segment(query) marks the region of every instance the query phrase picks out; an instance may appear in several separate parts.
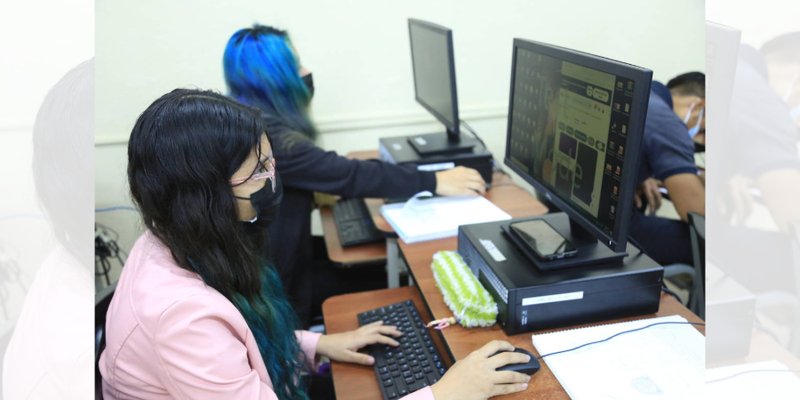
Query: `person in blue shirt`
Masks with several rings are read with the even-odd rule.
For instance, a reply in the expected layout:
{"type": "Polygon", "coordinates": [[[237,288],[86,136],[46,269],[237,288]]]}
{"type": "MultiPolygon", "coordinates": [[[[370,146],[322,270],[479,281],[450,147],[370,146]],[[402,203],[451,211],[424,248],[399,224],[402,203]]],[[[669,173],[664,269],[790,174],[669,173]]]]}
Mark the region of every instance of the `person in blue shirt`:
{"type": "Polygon", "coordinates": [[[798,49],[800,45],[800,31],[794,31],[779,35],[763,44],[760,49],[768,74],[769,84],[780,96],[789,109],[790,117],[798,129],[796,133],[800,135],[800,53],[798,49]]]}
{"type": "Polygon", "coordinates": [[[715,234],[714,246],[708,246],[707,259],[718,266],[753,293],[779,292],[793,294],[800,292],[797,276],[800,217],[800,157],[797,146],[799,134],[791,104],[786,104],[791,95],[790,86],[776,86],[775,77],[787,85],[785,65],[769,65],[783,57],[796,58],[788,49],[784,55],[776,54],[772,46],[792,37],[782,35],[764,44],[761,51],[744,43],[739,46],[735,77],[732,86],[728,129],[715,149],[715,176],[709,183],[709,204],[713,204],[707,219],[707,229],[715,234]],[[756,227],[748,223],[754,215],[760,223],[756,227]],[[767,211],[768,216],[756,214],[758,210],[767,211]]]}
{"type": "Polygon", "coordinates": [[[667,86],[657,81],[652,82],[643,140],[642,153],[638,178],[640,185],[635,198],[635,204],[639,210],[646,207],[647,213],[640,211],[633,213],[630,234],[649,256],[662,265],[677,263],[692,264],[689,228],[687,223],[689,211],[705,216],[705,186],[703,177],[699,175],[694,160],[694,145],[691,137],[704,131],[705,86],[703,73],[692,72],[675,77],[667,86]],[[661,185],[666,188],[681,221],[653,216],[660,205],[660,194],[657,187],[661,185]]]}
{"type": "Polygon", "coordinates": [[[287,32],[271,27],[256,24],[251,28],[240,29],[231,36],[224,51],[223,62],[225,80],[230,96],[242,103],[260,109],[268,130],[276,162],[276,167],[283,181],[284,197],[269,229],[269,246],[290,300],[304,325],[308,325],[312,314],[312,301],[320,304],[323,284],[326,290],[339,285],[344,292],[349,282],[331,283],[336,276],[329,276],[331,269],[326,254],[320,254],[324,246],[314,242],[311,232],[311,212],[314,206],[314,191],[347,197],[377,197],[392,198],[409,197],[425,189],[440,195],[474,195],[485,193],[485,183],[478,172],[473,169],[461,167],[436,172],[420,171],[413,167],[396,165],[376,160],[362,161],[348,159],[320,148],[314,142],[318,132],[307,111],[314,92],[313,76],[301,63],[287,32]],[[318,271],[311,271],[314,264],[324,264],[318,271]],[[313,288],[315,279],[319,287],[313,288]]]}

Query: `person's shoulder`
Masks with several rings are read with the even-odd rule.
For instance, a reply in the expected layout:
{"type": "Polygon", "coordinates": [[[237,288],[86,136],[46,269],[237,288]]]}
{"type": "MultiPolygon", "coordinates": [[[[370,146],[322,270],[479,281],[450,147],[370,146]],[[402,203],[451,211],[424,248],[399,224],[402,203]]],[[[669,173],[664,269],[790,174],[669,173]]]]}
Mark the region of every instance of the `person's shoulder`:
{"type": "Polygon", "coordinates": [[[685,126],[675,113],[672,108],[661,96],[651,92],[648,104],[645,125],[645,136],[654,136],[652,135],[668,136],[679,134],[688,137],[685,126]]]}
{"type": "Polygon", "coordinates": [[[131,252],[130,262],[124,269],[117,291],[123,301],[128,302],[137,320],[147,330],[152,332],[166,311],[175,308],[204,310],[209,314],[224,314],[236,311],[232,304],[219,292],[205,283],[198,274],[180,267],[172,256],[168,248],[149,232],[139,239],[131,252]]]}
{"type": "Polygon", "coordinates": [[[278,158],[283,157],[295,157],[303,154],[307,154],[315,152],[324,152],[324,150],[317,146],[312,139],[302,133],[292,130],[287,130],[269,136],[272,146],[274,155],[278,158]]]}
{"type": "Polygon", "coordinates": [[[671,107],[660,95],[655,92],[651,91],[648,101],[647,117],[650,118],[651,115],[665,116],[670,115],[675,116],[673,111],[671,107]]]}

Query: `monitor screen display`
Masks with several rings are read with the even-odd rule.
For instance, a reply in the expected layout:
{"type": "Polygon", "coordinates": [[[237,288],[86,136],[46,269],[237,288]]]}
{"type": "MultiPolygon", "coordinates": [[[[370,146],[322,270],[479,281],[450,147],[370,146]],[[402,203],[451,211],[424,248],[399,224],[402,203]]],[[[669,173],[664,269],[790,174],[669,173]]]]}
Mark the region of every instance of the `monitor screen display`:
{"type": "Polygon", "coordinates": [[[451,134],[458,132],[458,123],[457,100],[453,54],[452,33],[449,29],[423,21],[409,19],[409,29],[416,100],[443,123],[451,134]]]}
{"type": "Polygon", "coordinates": [[[649,91],[650,80],[639,73],[617,75],[614,70],[625,71],[624,64],[563,49],[536,44],[526,45],[515,41],[507,145],[507,162],[527,180],[556,199],[555,203],[573,218],[577,218],[607,242],[626,239],[617,237],[620,211],[631,201],[622,201],[624,196],[631,196],[638,167],[636,154],[638,150],[647,102],[640,85],[649,91]],[[567,56],[558,56],[562,49],[567,56]]]}

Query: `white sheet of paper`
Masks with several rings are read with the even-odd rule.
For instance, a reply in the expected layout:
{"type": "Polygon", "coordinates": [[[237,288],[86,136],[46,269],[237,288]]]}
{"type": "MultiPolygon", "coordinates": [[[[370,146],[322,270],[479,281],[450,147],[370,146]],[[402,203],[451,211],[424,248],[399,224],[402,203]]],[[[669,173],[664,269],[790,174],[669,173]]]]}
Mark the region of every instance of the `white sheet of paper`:
{"type": "MultiPolygon", "coordinates": [[[[572,399],[690,399],[702,396],[705,361],[705,338],[693,325],[671,324],[655,326],[639,331],[624,334],[602,343],[592,345],[570,352],[545,357],[543,361],[547,364],[572,399]]],[[[620,332],[645,326],[655,322],[687,322],[683,317],[675,316],[653,318],[556,332],[531,336],[533,345],[541,355],[572,348],[585,343],[601,340],[620,332]]]]}
{"type": "Polygon", "coordinates": [[[381,207],[382,214],[402,240],[407,243],[411,243],[455,236],[459,225],[463,225],[511,219],[511,216],[482,196],[472,197],[441,197],[425,200],[418,200],[411,204],[389,204],[381,207]]]}

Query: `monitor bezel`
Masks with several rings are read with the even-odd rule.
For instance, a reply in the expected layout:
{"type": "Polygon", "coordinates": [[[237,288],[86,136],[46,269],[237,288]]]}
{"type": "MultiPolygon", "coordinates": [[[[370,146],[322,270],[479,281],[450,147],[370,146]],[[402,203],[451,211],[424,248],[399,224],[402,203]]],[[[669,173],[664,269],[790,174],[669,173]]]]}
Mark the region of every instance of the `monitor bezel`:
{"type": "Polygon", "coordinates": [[[648,105],[652,71],[648,69],[572,49],[530,40],[515,38],[513,42],[510,89],[509,99],[504,163],[513,171],[556,206],[567,214],[571,220],[577,223],[614,251],[622,252],[626,250],[634,192],[639,171],[638,164],[640,157],[645,121],[648,105]],[[623,160],[625,166],[637,166],[624,168],[620,182],[620,196],[612,234],[607,233],[586,216],[584,211],[562,199],[548,187],[537,180],[510,158],[511,125],[513,116],[517,58],[518,49],[523,49],[614,75],[620,78],[631,79],[635,82],[632,103],[644,105],[631,111],[628,138],[626,145],[628,149],[623,160]]]}
{"type": "Polygon", "coordinates": [[[446,27],[430,22],[412,18],[408,19],[409,40],[412,62],[412,79],[414,83],[415,99],[424,108],[446,127],[447,136],[450,140],[457,141],[459,137],[459,126],[460,126],[454,55],[453,37],[452,30],[446,27]],[[414,57],[412,31],[415,27],[426,29],[444,35],[447,43],[447,50],[448,66],[450,74],[450,92],[452,99],[452,121],[448,121],[448,117],[441,114],[426,102],[419,94],[416,77],[417,72],[414,57]]]}

